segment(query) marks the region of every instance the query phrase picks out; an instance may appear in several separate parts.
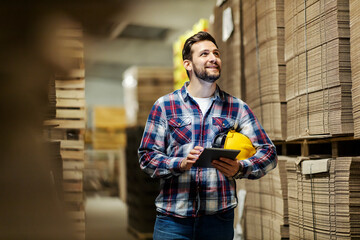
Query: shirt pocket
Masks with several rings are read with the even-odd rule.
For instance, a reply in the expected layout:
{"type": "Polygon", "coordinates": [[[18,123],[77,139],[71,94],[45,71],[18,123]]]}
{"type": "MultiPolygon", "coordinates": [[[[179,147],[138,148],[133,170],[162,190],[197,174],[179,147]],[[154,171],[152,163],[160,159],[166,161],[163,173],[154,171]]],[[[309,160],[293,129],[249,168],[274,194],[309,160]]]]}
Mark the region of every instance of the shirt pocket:
{"type": "Polygon", "coordinates": [[[215,134],[220,133],[226,131],[232,127],[234,126],[234,120],[230,119],[231,118],[217,117],[213,117],[212,119],[212,123],[214,127],[215,134]]]}
{"type": "Polygon", "coordinates": [[[192,137],[192,133],[191,118],[187,117],[181,117],[177,118],[172,118],[168,120],[168,125],[169,123],[171,135],[174,140],[180,144],[185,144],[191,142],[192,137]]]}

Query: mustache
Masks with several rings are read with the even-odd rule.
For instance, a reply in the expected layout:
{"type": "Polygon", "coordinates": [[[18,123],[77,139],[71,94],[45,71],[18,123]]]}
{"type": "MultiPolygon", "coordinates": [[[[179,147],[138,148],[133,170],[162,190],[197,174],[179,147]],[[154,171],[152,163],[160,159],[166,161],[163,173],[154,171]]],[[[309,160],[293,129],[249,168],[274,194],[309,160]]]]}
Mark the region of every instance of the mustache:
{"type": "Polygon", "coordinates": [[[214,67],[219,68],[219,65],[217,64],[212,64],[205,67],[208,68],[213,68],[214,67]]]}

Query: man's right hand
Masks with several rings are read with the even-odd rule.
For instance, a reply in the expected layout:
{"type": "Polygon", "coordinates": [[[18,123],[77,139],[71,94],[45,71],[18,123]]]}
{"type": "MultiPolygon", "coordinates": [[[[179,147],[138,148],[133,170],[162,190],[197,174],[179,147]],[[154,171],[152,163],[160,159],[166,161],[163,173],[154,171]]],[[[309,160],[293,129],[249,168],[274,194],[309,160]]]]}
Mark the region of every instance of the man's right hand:
{"type": "Polygon", "coordinates": [[[180,168],[182,171],[189,170],[196,161],[201,153],[204,149],[203,147],[199,146],[195,146],[190,152],[187,156],[187,157],[183,159],[180,165],[180,168]]]}

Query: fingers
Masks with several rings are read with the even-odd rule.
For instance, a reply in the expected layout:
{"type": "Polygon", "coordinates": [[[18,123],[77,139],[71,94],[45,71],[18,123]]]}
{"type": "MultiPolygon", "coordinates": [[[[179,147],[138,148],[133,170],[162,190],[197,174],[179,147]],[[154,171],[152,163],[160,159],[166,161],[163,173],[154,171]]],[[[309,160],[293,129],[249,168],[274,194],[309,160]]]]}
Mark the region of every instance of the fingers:
{"type": "Polygon", "coordinates": [[[226,158],[220,158],[221,161],[224,162],[229,165],[232,166],[238,165],[236,160],[234,160],[226,158]]]}
{"type": "Polygon", "coordinates": [[[200,146],[195,146],[194,149],[197,150],[203,151],[204,148],[200,146]]]}
{"type": "Polygon", "coordinates": [[[231,177],[235,175],[239,169],[239,165],[238,161],[225,158],[220,158],[220,160],[214,160],[212,163],[212,165],[226,176],[229,177],[231,177]]]}
{"type": "Polygon", "coordinates": [[[199,156],[203,150],[203,147],[197,146],[193,148],[187,156],[182,162],[180,166],[181,169],[184,170],[189,170],[199,157],[199,156]]]}

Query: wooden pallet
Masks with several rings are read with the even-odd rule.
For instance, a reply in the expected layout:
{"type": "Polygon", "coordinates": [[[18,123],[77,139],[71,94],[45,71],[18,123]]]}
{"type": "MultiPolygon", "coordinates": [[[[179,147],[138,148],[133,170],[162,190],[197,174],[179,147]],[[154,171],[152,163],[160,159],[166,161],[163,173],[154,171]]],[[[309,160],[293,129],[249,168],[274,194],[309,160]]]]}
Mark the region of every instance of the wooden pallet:
{"type": "Polygon", "coordinates": [[[291,156],[316,157],[329,157],[354,156],[360,156],[360,139],[355,139],[352,135],[348,136],[337,136],[337,137],[325,135],[320,135],[316,138],[305,138],[300,140],[288,141],[273,141],[277,149],[278,155],[291,156]]]}

